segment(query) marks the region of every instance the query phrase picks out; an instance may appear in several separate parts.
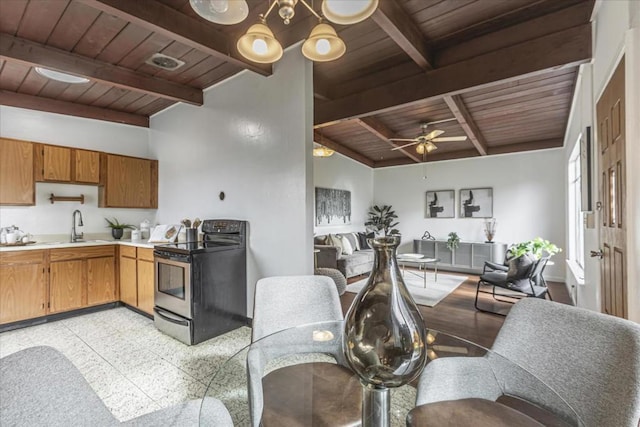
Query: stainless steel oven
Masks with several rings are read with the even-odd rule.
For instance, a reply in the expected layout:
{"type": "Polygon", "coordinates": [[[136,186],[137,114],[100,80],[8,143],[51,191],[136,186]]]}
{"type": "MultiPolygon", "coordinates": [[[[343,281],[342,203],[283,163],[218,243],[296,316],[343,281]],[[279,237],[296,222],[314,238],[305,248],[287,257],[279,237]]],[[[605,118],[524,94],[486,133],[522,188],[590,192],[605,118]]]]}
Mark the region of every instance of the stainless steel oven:
{"type": "Polygon", "coordinates": [[[191,266],[191,256],[160,250],[154,251],[155,277],[155,288],[154,293],[155,305],[187,319],[192,319],[192,289],[191,266]]]}

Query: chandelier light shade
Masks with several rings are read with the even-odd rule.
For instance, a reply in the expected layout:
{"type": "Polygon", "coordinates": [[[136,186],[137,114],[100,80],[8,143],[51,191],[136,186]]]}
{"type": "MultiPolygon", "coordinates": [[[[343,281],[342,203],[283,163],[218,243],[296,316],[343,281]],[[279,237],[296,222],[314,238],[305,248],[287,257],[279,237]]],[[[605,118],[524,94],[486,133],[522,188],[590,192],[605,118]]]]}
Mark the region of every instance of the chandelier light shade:
{"type": "Polygon", "coordinates": [[[345,43],[338,37],[336,31],[329,25],[324,23],[320,23],[313,28],[309,36],[302,46],[302,52],[305,57],[313,61],[320,62],[332,61],[341,57],[346,51],[345,43]]]}
{"type": "Polygon", "coordinates": [[[192,8],[198,15],[207,20],[218,24],[231,25],[242,22],[248,16],[249,8],[246,0],[189,0],[190,4],[192,8]]]}
{"type": "Polygon", "coordinates": [[[348,25],[360,22],[372,15],[378,6],[379,0],[324,0],[321,7],[322,13],[326,19],[334,23],[344,25],[348,25]]]}
{"type": "Polygon", "coordinates": [[[251,26],[243,36],[237,41],[237,49],[245,58],[258,63],[272,63],[277,61],[283,56],[283,48],[275,38],[274,34],[264,22],[260,22],[251,26]]]}
{"type": "Polygon", "coordinates": [[[433,142],[429,141],[428,142],[424,142],[417,145],[416,146],[416,151],[418,154],[422,154],[429,153],[437,149],[438,148],[433,142]]]}
{"type": "Polygon", "coordinates": [[[313,149],[313,156],[316,157],[323,157],[323,158],[332,156],[335,152],[335,151],[328,148],[324,146],[320,146],[318,147],[313,149]]]}

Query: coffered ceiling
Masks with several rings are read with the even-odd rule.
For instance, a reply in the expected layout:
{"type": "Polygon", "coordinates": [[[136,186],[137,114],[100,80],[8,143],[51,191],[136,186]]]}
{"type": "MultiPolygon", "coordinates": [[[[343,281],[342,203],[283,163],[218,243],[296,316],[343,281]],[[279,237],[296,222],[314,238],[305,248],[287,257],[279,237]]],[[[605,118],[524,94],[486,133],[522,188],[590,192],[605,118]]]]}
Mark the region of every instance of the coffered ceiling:
{"type": "MultiPolygon", "coordinates": [[[[420,131],[420,123],[452,118],[456,120],[435,125],[449,136],[467,135],[467,141],[437,143],[438,149],[427,156],[428,161],[506,153],[562,146],[579,65],[591,59],[591,18],[594,0],[382,0],[374,15],[361,23],[335,27],[347,46],[347,54],[334,62],[314,63],[315,141],[371,167],[410,164],[424,160],[412,147],[394,151],[390,138],[414,138],[420,131]]],[[[249,0],[249,19],[234,26],[217,25],[201,19],[184,0],[0,0],[0,104],[148,127],[149,116],[179,101],[201,106],[203,89],[246,69],[266,76],[272,73],[272,67],[249,62],[236,52],[235,41],[268,8],[268,0],[249,0]],[[75,85],[52,81],[35,72],[36,65],[88,77],[89,83],[75,85]],[[174,72],[158,69],[144,62],[154,53],[163,53],[186,63],[174,72]]],[[[275,15],[268,20],[277,38],[285,48],[305,38],[316,21],[307,10],[298,5],[292,24],[286,26],[275,15]]]]}

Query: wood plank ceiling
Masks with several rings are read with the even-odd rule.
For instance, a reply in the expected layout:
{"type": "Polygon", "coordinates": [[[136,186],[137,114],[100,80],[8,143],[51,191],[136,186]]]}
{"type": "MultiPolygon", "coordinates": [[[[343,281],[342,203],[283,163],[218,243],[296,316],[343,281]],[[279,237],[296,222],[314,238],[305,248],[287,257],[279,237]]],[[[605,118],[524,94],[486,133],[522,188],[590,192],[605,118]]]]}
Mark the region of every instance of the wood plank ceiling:
{"type": "MultiPolygon", "coordinates": [[[[445,131],[444,136],[468,136],[466,141],[437,143],[438,150],[426,157],[430,161],[557,147],[562,145],[579,65],[591,59],[591,16],[595,0],[382,0],[372,18],[350,26],[334,25],[347,47],[347,53],[336,62],[314,63],[315,119],[315,141],[371,167],[409,164],[425,160],[411,147],[395,151],[390,138],[414,138],[420,131],[420,122],[456,119],[432,126],[445,131]]],[[[198,17],[186,0],[0,0],[0,104],[100,119],[148,127],[149,116],[179,101],[201,106],[202,90],[243,70],[269,75],[272,67],[256,64],[241,57],[235,48],[235,40],[267,9],[269,0],[249,0],[249,19],[232,27],[213,24],[198,17]],[[89,78],[86,84],[66,84],[46,78],[35,72],[36,65],[89,78]],[[144,62],[154,53],[162,53],[186,62],[184,66],[174,71],[161,70],[144,62]]],[[[316,21],[300,4],[292,23],[286,27],[274,12],[267,21],[284,48],[305,38],[316,21]]]]}

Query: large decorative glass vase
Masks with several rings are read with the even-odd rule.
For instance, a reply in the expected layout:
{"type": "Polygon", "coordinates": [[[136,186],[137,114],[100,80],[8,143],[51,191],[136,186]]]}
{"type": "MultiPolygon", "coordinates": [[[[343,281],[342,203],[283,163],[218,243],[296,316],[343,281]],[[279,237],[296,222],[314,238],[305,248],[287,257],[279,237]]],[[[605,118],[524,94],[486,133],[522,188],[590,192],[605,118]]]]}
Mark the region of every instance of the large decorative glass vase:
{"type": "Polygon", "coordinates": [[[386,236],[368,240],[375,253],[373,269],[366,285],[357,295],[346,315],[344,337],[344,349],[347,362],[351,368],[360,378],[363,384],[362,426],[390,426],[390,405],[389,388],[403,386],[418,377],[426,362],[426,329],[425,324],[416,304],[407,289],[397,264],[396,250],[400,242],[400,236],[386,236]]]}

